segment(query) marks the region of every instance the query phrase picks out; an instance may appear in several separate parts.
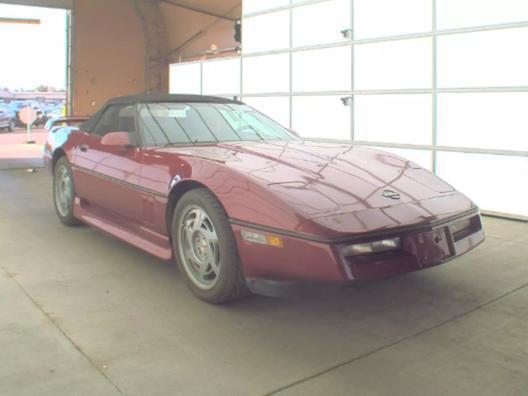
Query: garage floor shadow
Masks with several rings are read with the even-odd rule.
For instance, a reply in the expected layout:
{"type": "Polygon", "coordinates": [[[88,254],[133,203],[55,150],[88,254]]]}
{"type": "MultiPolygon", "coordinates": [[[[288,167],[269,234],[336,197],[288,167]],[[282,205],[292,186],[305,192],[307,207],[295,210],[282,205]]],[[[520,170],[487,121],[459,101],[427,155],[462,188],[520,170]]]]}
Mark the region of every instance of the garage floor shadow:
{"type": "Polygon", "coordinates": [[[221,308],[200,302],[190,294],[173,265],[162,262],[89,227],[67,228],[58,223],[52,208],[50,181],[44,171],[33,173],[0,170],[0,348],[3,363],[0,367],[0,394],[13,395],[269,395],[523,395],[528,391],[528,223],[485,218],[487,241],[466,256],[439,267],[378,282],[356,285],[323,297],[298,299],[274,299],[255,296],[221,308]]]}

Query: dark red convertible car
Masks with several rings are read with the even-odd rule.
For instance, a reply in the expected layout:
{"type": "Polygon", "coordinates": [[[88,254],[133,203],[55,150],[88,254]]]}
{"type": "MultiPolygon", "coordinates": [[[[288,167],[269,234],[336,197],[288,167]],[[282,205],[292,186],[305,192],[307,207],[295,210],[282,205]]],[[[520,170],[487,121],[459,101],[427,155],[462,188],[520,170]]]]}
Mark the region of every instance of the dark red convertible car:
{"type": "Polygon", "coordinates": [[[58,216],[65,225],[87,223],[105,231],[164,260],[175,259],[190,289],[200,298],[209,302],[221,303],[251,292],[279,296],[300,284],[340,284],[381,278],[438,265],[469,251],[484,240],[479,212],[474,203],[440,179],[416,164],[393,154],[349,144],[306,141],[242,102],[216,97],[181,95],[145,95],[113,98],[97,113],[78,126],[67,125],[51,130],[43,157],[53,175],[54,202],[58,216]]]}

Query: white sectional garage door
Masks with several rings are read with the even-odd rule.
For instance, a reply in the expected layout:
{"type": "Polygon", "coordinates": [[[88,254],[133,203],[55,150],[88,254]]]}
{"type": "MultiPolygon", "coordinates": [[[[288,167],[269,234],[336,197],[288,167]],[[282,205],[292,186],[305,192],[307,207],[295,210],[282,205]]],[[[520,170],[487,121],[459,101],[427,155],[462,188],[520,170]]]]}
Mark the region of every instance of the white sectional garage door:
{"type": "MultiPolygon", "coordinates": [[[[484,210],[528,218],[528,50],[528,2],[524,0],[273,0],[243,0],[243,54],[240,58],[191,64],[200,77],[193,77],[194,90],[189,88],[190,79],[181,77],[182,85],[171,84],[171,92],[180,92],[182,87],[189,91],[231,96],[237,96],[308,138],[354,141],[358,144],[379,147],[410,159],[435,172],[476,201],[484,210]],[[216,76],[226,76],[216,82],[216,76]]],[[[171,77],[186,73],[187,64],[178,64],[171,67],[171,77]]]]}

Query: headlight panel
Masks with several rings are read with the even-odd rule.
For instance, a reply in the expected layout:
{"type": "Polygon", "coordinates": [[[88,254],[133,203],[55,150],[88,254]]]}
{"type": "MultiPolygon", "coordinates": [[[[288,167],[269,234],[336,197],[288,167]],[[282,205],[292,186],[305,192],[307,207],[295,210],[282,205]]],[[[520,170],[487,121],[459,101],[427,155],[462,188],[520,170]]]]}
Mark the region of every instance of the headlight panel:
{"type": "Polygon", "coordinates": [[[396,251],[401,249],[401,239],[398,237],[392,238],[375,241],[353,244],[344,247],[342,250],[343,255],[347,257],[352,256],[358,256],[391,251],[396,251]]]}

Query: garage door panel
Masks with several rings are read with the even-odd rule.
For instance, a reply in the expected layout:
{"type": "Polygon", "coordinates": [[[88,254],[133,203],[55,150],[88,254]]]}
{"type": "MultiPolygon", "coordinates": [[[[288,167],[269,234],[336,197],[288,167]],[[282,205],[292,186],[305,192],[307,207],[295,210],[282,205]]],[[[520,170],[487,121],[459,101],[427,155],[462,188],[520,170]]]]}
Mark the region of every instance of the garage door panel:
{"type": "Polygon", "coordinates": [[[438,143],[444,146],[480,148],[485,149],[520,150],[528,151],[528,92],[505,92],[503,93],[465,93],[443,94],[438,95],[438,143]]]}
{"type": "Polygon", "coordinates": [[[178,64],[174,64],[170,66],[170,74],[169,91],[170,93],[189,94],[201,94],[201,63],[180,63],[178,64]]]}
{"type": "Polygon", "coordinates": [[[528,216],[528,207],[526,199],[528,195],[528,183],[526,182],[528,173],[528,157],[446,152],[439,152],[437,163],[438,174],[460,191],[468,195],[479,205],[481,209],[513,214],[528,216]]]}
{"type": "Polygon", "coordinates": [[[388,95],[356,95],[354,101],[354,121],[355,139],[364,141],[409,144],[417,144],[426,145],[431,144],[431,128],[433,117],[432,96],[428,94],[417,94],[401,95],[392,94],[388,95]]]}
{"type": "Polygon", "coordinates": [[[438,37],[438,81],[439,87],[446,88],[473,87],[485,87],[528,86],[528,53],[526,49],[528,41],[528,28],[512,29],[450,35],[438,37]]]}
{"type": "Polygon", "coordinates": [[[351,119],[350,112],[350,107],[344,106],[339,96],[299,96],[293,98],[292,105],[292,127],[302,136],[308,138],[342,139],[347,140],[351,139],[350,134],[350,123],[351,119]]]}

